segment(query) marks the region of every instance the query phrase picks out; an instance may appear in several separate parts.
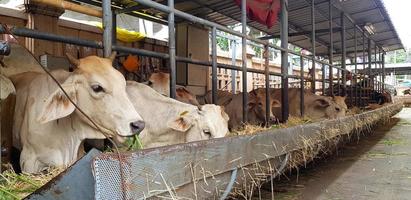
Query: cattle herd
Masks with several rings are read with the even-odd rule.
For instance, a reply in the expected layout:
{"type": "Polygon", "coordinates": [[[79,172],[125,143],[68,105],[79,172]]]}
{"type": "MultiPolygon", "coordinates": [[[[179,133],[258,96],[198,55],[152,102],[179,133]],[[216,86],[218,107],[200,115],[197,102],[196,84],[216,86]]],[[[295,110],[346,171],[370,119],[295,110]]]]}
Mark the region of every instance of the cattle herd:
{"type": "MultiPolygon", "coordinates": [[[[36,173],[50,166],[67,167],[78,159],[81,154],[81,146],[85,139],[101,139],[109,137],[120,143],[128,137],[138,134],[146,148],[224,137],[232,130],[242,126],[242,94],[233,94],[223,91],[218,91],[218,100],[217,105],[211,104],[211,91],[202,96],[196,96],[183,86],[178,86],[176,100],[169,98],[169,74],[160,72],[152,74],[148,82],[140,83],[133,81],[126,81],[123,75],[111,65],[115,55],[109,58],[102,58],[94,56],[77,59],[67,55],[70,62],[76,66],[74,72],[55,70],[50,73],[59,81],[60,87],[47,73],[36,71],[0,75],[2,100],[7,97],[10,92],[15,94],[15,102],[14,115],[8,119],[13,125],[13,146],[21,151],[20,156],[20,166],[23,172],[36,173]]],[[[248,124],[261,125],[269,121],[281,120],[281,91],[277,89],[269,89],[270,95],[269,108],[270,118],[266,120],[266,111],[265,88],[260,88],[248,92],[248,104],[246,108],[248,113],[248,124]]],[[[315,120],[345,116],[347,109],[344,97],[329,97],[316,95],[308,91],[304,91],[304,105],[305,115],[315,120]]],[[[290,115],[300,116],[300,89],[289,89],[289,105],[290,115]]]]}

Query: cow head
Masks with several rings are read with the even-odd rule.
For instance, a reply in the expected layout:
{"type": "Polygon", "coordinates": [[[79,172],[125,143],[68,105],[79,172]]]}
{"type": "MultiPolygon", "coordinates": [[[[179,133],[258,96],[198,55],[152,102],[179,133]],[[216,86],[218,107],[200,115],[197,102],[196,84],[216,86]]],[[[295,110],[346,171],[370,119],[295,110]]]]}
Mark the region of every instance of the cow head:
{"type": "MultiPolygon", "coordinates": [[[[253,90],[249,93],[249,98],[248,107],[249,111],[254,112],[257,118],[262,121],[265,121],[266,115],[266,103],[267,103],[266,99],[266,95],[265,88],[261,88],[253,90]]],[[[270,96],[270,100],[269,104],[270,104],[269,108],[270,118],[268,121],[274,121],[275,119],[272,109],[275,108],[281,107],[281,103],[277,100],[270,96]]]]}
{"type": "Polygon", "coordinates": [[[179,114],[178,118],[172,120],[168,122],[168,126],[172,129],[181,132],[185,132],[185,141],[189,142],[208,139],[224,137],[229,132],[228,127],[228,122],[229,118],[221,106],[214,105],[210,104],[207,104],[200,107],[202,108],[189,111],[185,111],[179,114]]]}
{"type": "Polygon", "coordinates": [[[342,117],[345,116],[347,110],[347,106],[345,103],[345,97],[336,96],[336,97],[315,96],[315,98],[312,103],[312,106],[310,105],[307,107],[312,110],[308,113],[310,113],[310,117],[314,119],[327,118],[334,119],[338,117],[342,117]]]}
{"type": "Polygon", "coordinates": [[[170,95],[169,84],[170,76],[168,73],[159,72],[151,74],[151,75],[147,84],[159,93],[163,95],[168,96],[170,95]]]}
{"type": "MultiPolygon", "coordinates": [[[[134,108],[127,95],[126,90],[126,82],[122,74],[113,68],[112,63],[115,53],[109,59],[91,56],[78,60],[69,55],[67,55],[71,63],[78,67],[61,85],[67,94],[74,103],[99,126],[99,128],[108,135],[117,139],[127,136],[131,136],[142,131],[144,127],[144,122],[134,108]]],[[[45,123],[65,117],[73,113],[77,113],[81,120],[93,127],[95,127],[68,99],[61,89],[58,89],[49,96],[39,117],[40,123],[45,123]]],[[[99,138],[104,138],[102,134],[99,138]]]]}

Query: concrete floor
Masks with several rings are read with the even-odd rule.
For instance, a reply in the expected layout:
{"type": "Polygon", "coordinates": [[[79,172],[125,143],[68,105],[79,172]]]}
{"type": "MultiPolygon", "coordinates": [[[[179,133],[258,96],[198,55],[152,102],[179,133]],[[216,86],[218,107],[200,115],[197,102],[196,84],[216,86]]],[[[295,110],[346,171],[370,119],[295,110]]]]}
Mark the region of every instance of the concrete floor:
{"type": "MultiPolygon", "coordinates": [[[[370,134],[359,141],[352,142],[339,149],[337,156],[333,155],[325,159],[315,161],[314,163],[299,171],[298,176],[296,172],[287,175],[289,177],[282,177],[280,181],[275,181],[275,191],[274,195],[275,199],[327,200],[334,199],[353,199],[357,200],[368,199],[400,200],[411,199],[411,108],[404,108],[401,112],[392,118],[391,122],[383,126],[378,127],[370,134]]],[[[261,194],[262,199],[271,199],[271,191],[265,191],[263,190],[261,194]]],[[[255,199],[258,199],[258,193],[255,199]]]]}

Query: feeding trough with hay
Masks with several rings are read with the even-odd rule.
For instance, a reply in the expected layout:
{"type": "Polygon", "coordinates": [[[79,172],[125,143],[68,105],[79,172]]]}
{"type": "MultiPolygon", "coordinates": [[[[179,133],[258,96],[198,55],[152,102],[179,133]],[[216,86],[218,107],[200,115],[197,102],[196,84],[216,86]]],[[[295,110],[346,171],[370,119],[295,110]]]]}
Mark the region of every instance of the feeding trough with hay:
{"type": "Polygon", "coordinates": [[[82,170],[88,172],[82,176],[84,185],[68,181],[79,175],[79,166],[74,165],[63,175],[58,176],[55,181],[31,195],[27,199],[41,199],[45,196],[49,199],[61,199],[77,190],[79,196],[99,199],[142,199],[151,198],[192,199],[225,198],[232,196],[243,198],[247,198],[264,183],[279,175],[286,169],[301,167],[319,155],[328,152],[341,142],[343,137],[359,137],[362,131],[371,129],[374,125],[385,122],[402,109],[403,105],[398,102],[375,110],[334,120],[329,120],[280,129],[266,130],[256,134],[230,137],[170,146],[133,152],[121,153],[121,161],[116,153],[108,153],[98,154],[94,152],[95,156],[88,156],[88,161],[79,161],[82,165],[82,170]],[[62,193],[55,194],[56,189],[62,193]],[[84,196],[82,192],[88,192],[84,196]]]}

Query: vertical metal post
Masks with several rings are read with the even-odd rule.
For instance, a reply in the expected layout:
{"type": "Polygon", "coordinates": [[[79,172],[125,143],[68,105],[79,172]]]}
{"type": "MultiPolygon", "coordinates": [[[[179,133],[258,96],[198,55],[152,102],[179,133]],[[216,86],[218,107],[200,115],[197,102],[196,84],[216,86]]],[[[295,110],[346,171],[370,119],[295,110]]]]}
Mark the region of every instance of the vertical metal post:
{"type": "Polygon", "coordinates": [[[362,55],[363,61],[363,73],[361,77],[360,84],[361,89],[360,90],[360,105],[362,106],[364,101],[363,100],[364,94],[366,94],[366,90],[363,89],[366,87],[365,77],[366,71],[365,73],[366,65],[366,59],[365,52],[366,47],[365,32],[362,32],[363,48],[363,53],[362,51],[363,57],[362,55]]]}
{"type": "Polygon", "coordinates": [[[330,37],[329,56],[329,61],[330,65],[329,72],[329,96],[333,96],[334,92],[333,89],[334,84],[333,73],[333,66],[332,68],[333,62],[333,46],[334,48],[333,41],[334,43],[333,38],[333,14],[332,10],[333,10],[332,0],[329,0],[329,27],[330,37]]]}
{"type": "Polygon", "coordinates": [[[117,14],[114,12],[112,12],[112,44],[115,45],[117,44],[117,31],[116,33],[117,25],[117,14]]]}
{"type": "Polygon", "coordinates": [[[217,104],[217,52],[216,37],[217,33],[216,32],[216,27],[212,27],[212,37],[211,41],[212,45],[212,102],[213,104],[217,104]]]}
{"type": "Polygon", "coordinates": [[[367,88],[368,94],[368,98],[369,98],[367,102],[368,103],[369,103],[371,96],[371,94],[372,90],[371,90],[373,82],[373,79],[371,75],[372,59],[372,53],[371,40],[372,39],[368,38],[368,82],[367,80],[368,84],[367,88]]]}
{"type": "Polygon", "coordinates": [[[265,44],[264,49],[265,69],[265,83],[266,101],[266,111],[265,115],[266,119],[266,126],[269,126],[270,118],[270,106],[271,108],[270,99],[270,85],[269,78],[270,77],[269,70],[269,46],[265,44]]]}
{"type": "Polygon", "coordinates": [[[247,62],[246,47],[247,43],[246,34],[247,23],[246,12],[246,0],[242,0],[241,8],[241,12],[242,32],[242,73],[243,83],[242,81],[243,89],[243,105],[242,103],[243,109],[243,123],[247,122],[248,118],[247,113],[248,98],[247,87],[247,62]]]}
{"type": "Polygon", "coordinates": [[[280,18],[281,26],[281,47],[285,49],[287,49],[287,51],[281,51],[281,68],[282,78],[281,82],[282,86],[281,98],[282,108],[282,118],[284,122],[288,120],[289,111],[288,92],[288,0],[281,0],[281,20],[280,18]]]}
{"type": "Polygon", "coordinates": [[[345,34],[346,36],[345,25],[345,15],[343,11],[341,14],[341,33],[342,55],[341,66],[343,69],[341,73],[342,75],[343,91],[342,96],[346,96],[347,95],[346,88],[346,82],[347,82],[346,78],[347,72],[345,71],[346,67],[346,39],[345,34]]]}
{"type": "Polygon", "coordinates": [[[112,47],[112,22],[112,15],[111,4],[111,0],[103,0],[102,2],[103,20],[102,18],[103,24],[103,53],[104,57],[108,57],[111,55],[112,47]]]}
{"type": "Polygon", "coordinates": [[[325,92],[326,94],[325,89],[325,78],[326,80],[325,71],[326,73],[325,66],[326,68],[325,64],[322,64],[322,95],[326,95],[325,92]]]}
{"type": "Polygon", "coordinates": [[[382,81],[382,63],[381,65],[382,57],[382,52],[381,48],[378,48],[378,55],[379,59],[378,68],[381,69],[380,71],[379,69],[380,74],[379,72],[379,76],[380,88],[381,92],[383,91],[382,84],[381,86],[382,81]]]}
{"type": "Polygon", "coordinates": [[[300,56],[300,78],[301,76],[300,85],[300,112],[302,113],[300,113],[303,118],[304,114],[304,60],[303,56],[300,56]]]}
{"type": "MultiPolygon", "coordinates": [[[[377,71],[378,70],[377,63],[378,59],[377,61],[377,45],[378,44],[374,43],[374,67],[377,71]]],[[[373,89],[377,91],[378,91],[378,80],[377,76],[374,76],[373,74],[373,79],[375,80],[374,82],[375,84],[373,85],[373,89]]]]}
{"type": "Polygon", "coordinates": [[[315,17],[315,0],[312,0],[311,5],[311,19],[312,31],[311,35],[312,51],[312,66],[311,75],[312,79],[311,84],[312,92],[315,93],[316,91],[316,85],[315,87],[316,81],[316,77],[315,68],[316,64],[315,60],[316,52],[316,36],[315,17]]]}
{"type": "Polygon", "coordinates": [[[170,73],[170,97],[175,99],[176,97],[176,61],[175,56],[176,58],[175,38],[175,25],[174,4],[174,0],[168,0],[168,5],[171,10],[172,11],[168,14],[168,18],[169,38],[169,53],[170,73]]]}
{"type": "MultiPolygon", "coordinates": [[[[236,92],[236,72],[238,71],[234,70],[231,70],[231,82],[232,94],[235,94],[236,92]]],[[[231,40],[232,57],[232,65],[236,66],[236,40],[234,39],[231,40]]]]}
{"type": "MultiPolygon", "coordinates": [[[[358,81],[357,80],[358,66],[357,61],[358,55],[357,51],[358,51],[357,45],[358,45],[357,29],[354,29],[354,37],[355,43],[354,41],[355,50],[354,60],[355,70],[354,68],[355,75],[353,76],[353,80],[351,82],[351,95],[354,89],[355,106],[359,106],[359,102],[358,87],[356,85],[358,81]]],[[[353,103],[351,100],[351,105],[353,105],[353,103]]]]}
{"type": "Polygon", "coordinates": [[[382,76],[383,90],[385,89],[385,52],[383,52],[382,55],[382,62],[381,60],[382,64],[382,76]]]}
{"type": "Polygon", "coordinates": [[[340,80],[341,82],[340,78],[341,70],[339,69],[337,69],[337,86],[338,84],[337,95],[340,96],[341,94],[341,87],[340,80]]]}

